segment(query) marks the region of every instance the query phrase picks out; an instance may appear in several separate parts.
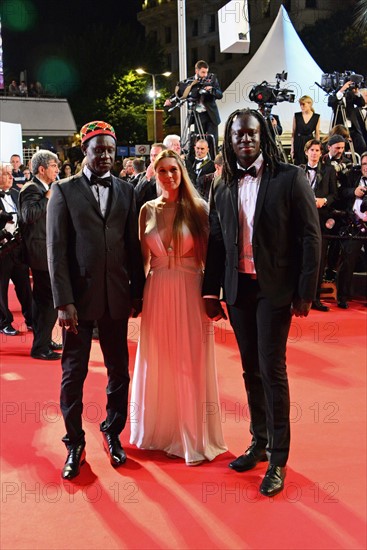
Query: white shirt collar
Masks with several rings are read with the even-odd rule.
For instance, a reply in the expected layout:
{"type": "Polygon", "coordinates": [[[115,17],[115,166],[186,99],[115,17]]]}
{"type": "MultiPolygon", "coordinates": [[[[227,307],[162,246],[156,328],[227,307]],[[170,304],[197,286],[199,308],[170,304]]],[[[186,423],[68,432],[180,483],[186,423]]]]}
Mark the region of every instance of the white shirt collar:
{"type": "MultiPolygon", "coordinates": [[[[88,167],[89,166],[84,166],[83,168],[83,172],[86,177],[90,180],[93,173],[88,167]]],[[[105,177],[109,177],[110,175],[110,171],[107,171],[103,176],[99,176],[103,178],[105,177]]]]}

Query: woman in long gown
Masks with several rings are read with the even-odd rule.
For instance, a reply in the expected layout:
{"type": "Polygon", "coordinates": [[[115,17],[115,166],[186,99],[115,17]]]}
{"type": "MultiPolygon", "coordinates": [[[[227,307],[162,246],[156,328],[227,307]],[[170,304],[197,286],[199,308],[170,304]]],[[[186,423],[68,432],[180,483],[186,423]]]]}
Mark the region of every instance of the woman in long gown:
{"type": "Polygon", "coordinates": [[[291,148],[291,156],[295,165],[305,164],[306,160],[304,149],[305,144],[312,139],[320,140],[320,115],[315,113],[313,106],[313,99],[309,96],[306,95],[301,97],[299,101],[301,109],[301,112],[295,113],[293,120],[291,148]]]}
{"type": "Polygon", "coordinates": [[[132,386],[131,405],[131,442],[140,448],[162,450],[169,456],[183,457],[187,465],[197,465],[227,450],[223,439],[214,352],[214,338],[212,322],[206,316],[201,295],[202,276],[209,228],[207,204],[199,196],[192,184],[180,157],[173,150],[165,150],[157,158],[154,166],[157,180],[162,190],[161,196],[142,207],[139,220],[141,247],[148,276],[144,292],[141,328],[132,386]]]}

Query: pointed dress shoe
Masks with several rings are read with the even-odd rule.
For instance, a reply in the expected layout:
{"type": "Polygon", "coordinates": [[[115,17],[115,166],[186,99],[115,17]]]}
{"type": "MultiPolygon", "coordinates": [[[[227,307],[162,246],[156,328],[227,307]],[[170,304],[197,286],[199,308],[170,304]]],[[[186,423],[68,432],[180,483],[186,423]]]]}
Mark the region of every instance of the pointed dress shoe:
{"type": "Polygon", "coordinates": [[[349,307],[348,303],[344,300],[338,300],[337,302],[337,306],[342,309],[348,309],[349,307]]]}
{"type": "Polygon", "coordinates": [[[283,490],[284,486],[284,481],[286,473],[286,468],[270,464],[263,480],[260,486],[260,493],[265,496],[270,497],[274,496],[283,490]]]}
{"type": "Polygon", "coordinates": [[[81,444],[68,449],[68,453],[66,461],[62,471],[62,478],[70,480],[79,475],[80,470],[80,466],[85,463],[86,454],[85,449],[85,443],[81,444]]]}
{"type": "Polygon", "coordinates": [[[2,333],[8,336],[14,336],[19,334],[19,330],[18,332],[11,324],[9,324],[0,329],[0,333],[2,333]]]}
{"type": "Polygon", "coordinates": [[[31,354],[31,358],[45,360],[49,361],[52,360],[57,360],[61,359],[61,354],[57,353],[54,351],[50,349],[45,353],[31,354]]]}
{"type": "Polygon", "coordinates": [[[317,310],[319,311],[326,312],[330,310],[330,308],[322,303],[320,300],[316,300],[312,302],[311,309],[317,310]]]}
{"type": "Polygon", "coordinates": [[[61,343],[54,342],[56,341],[51,340],[49,346],[49,348],[53,351],[60,351],[64,348],[63,347],[61,343]]]}
{"type": "Polygon", "coordinates": [[[110,459],[110,462],[113,467],[118,467],[126,462],[126,455],[124,450],[121,445],[118,435],[110,434],[106,432],[102,432],[103,442],[104,448],[106,452],[110,459]]]}
{"type": "Polygon", "coordinates": [[[268,460],[265,449],[256,449],[253,444],[249,447],[244,454],[240,456],[229,464],[230,468],[238,472],[242,472],[247,471],[254,468],[259,462],[264,462],[268,460]]]}

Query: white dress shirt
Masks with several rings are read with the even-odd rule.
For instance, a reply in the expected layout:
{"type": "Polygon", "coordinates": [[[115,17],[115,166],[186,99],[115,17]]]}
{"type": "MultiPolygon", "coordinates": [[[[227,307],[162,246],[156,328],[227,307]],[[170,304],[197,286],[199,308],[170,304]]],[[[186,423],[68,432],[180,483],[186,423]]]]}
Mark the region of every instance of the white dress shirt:
{"type": "MultiPolygon", "coordinates": [[[[253,234],[253,228],[256,204],[259,187],[263,171],[263,157],[261,153],[252,166],[256,167],[256,177],[247,174],[238,181],[238,198],[239,220],[239,272],[251,274],[255,275],[256,273],[253,256],[252,242],[253,234]]],[[[236,165],[239,169],[243,168],[239,165],[236,165]]]]}
{"type": "MultiPolygon", "coordinates": [[[[95,198],[98,203],[103,217],[105,217],[106,212],[108,203],[109,193],[110,188],[99,184],[94,184],[90,186],[90,187],[93,194],[95,198]]],[[[84,175],[88,178],[89,182],[91,180],[92,173],[88,167],[84,165],[83,170],[84,175]]],[[[109,171],[102,176],[102,178],[111,176],[109,171]]]]}

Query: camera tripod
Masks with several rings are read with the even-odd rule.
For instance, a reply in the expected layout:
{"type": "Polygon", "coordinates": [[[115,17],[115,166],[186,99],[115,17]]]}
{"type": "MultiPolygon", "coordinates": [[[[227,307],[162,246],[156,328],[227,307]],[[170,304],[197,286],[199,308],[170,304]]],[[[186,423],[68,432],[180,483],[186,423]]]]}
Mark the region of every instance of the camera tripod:
{"type": "MultiPolygon", "coordinates": [[[[199,139],[204,139],[208,142],[209,148],[209,158],[214,158],[215,154],[215,145],[214,136],[210,134],[206,134],[203,129],[203,128],[199,113],[195,109],[197,102],[189,98],[187,100],[188,111],[181,134],[181,145],[182,149],[190,154],[193,145],[193,141],[199,139]],[[190,131],[191,124],[194,124],[194,132],[190,131]]],[[[183,103],[181,100],[181,106],[183,103]]]]}
{"type": "MultiPolygon", "coordinates": [[[[336,107],[335,112],[333,111],[331,118],[330,124],[329,131],[331,130],[333,126],[335,126],[338,120],[339,115],[341,116],[343,123],[344,127],[348,129],[347,120],[345,106],[343,103],[338,102],[337,106],[336,107]]],[[[350,137],[348,141],[351,154],[352,158],[353,164],[357,164],[357,162],[356,155],[352,138],[350,137]]]]}

